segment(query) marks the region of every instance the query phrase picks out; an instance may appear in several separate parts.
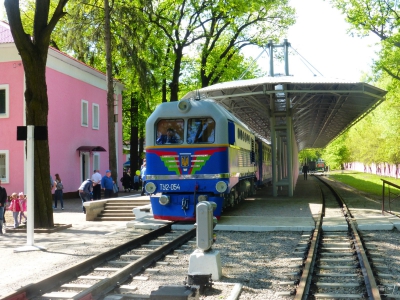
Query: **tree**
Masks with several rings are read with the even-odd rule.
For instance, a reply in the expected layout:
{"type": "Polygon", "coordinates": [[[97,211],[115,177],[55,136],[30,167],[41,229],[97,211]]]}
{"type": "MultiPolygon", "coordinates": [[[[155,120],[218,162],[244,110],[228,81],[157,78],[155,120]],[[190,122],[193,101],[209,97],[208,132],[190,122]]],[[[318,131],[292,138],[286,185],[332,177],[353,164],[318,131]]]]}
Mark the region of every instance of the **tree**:
{"type": "MultiPolygon", "coordinates": [[[[27,33],[22,23],[20,9],[20,4],[19,0],[4,0],[5,7],[14,41],[22,60],[25,73],[26,88],[25,92],[26,112],[26,124],[37,126],[48,126],[48,101],[45,71],[51,34],[60,19],[65,15],[64,8],[69,0],[59,0],[52,16],[49,19],[50,11],[50,0],[37,0],[36,3],[32,29],[32,34],[27,33]]],[[[34,176],[35,222],[34,227],[39,227],[50,228],[54,226],[52,204],[52,199],[51,192],[49,188],[50,183],[49,148],[48,141],[35,141],[34,176]]]]}
{"type": "Polygon", "coordinates": [[[172,77],[169,85],[171,93],[170,102],[179,100],[180,78],[183,73],[184,56],[190,56],[192,60],[194,56],[185,53],[200,53],[201,59],[199,67],[199,73],[202,87],[218,82],[226,71],[231,68],[235,68],[233,63],[239,54],[239,50],[248,45],[256,45],[265,46],[269,39],[278,38],[293,21],[293,9],[288,8],[286,0],[254,0],[250,2],[245,0],[231,0],[227,1],[213,0],[204,0],[200,1],[194,0],[164,0],[144,11],[150,23],[154,25],[164,36],[165,45],[167,45],[165,63],[172,61],[171,68],[172,77]]]}
{"type": "Polygon", "coordinates": [[[329,166],[332,170],[341,168],[343,164],[349,161],[350,153],[348,147],[346,146],[347,134],[343,134],[331,142],[324,148],[323,153],[323,157],[325,162],[327,166],[329,166]]]}
{"type": "Polygon", "coordinates": [[[382,50],[379,53],[379,59],[375,61],[375,72],[383,71],[390,75],[393,79],[400,80],[400,66],[398,62],[400,58],[400,34],[399,30],[400,20],[400,16],[398,13],[398,5],[397,1],[385,0],[378,1],[374,0],[365,0],[361,1],[355,0],[333,0],[331,3],[346,15],[346,20],[352,25],[352,29],[359,35],[367,35],[371,33],[377,36],[381,41],[382,50]]]}
{"type": "Polygon", "coordinates": [[[315,161],[320,158],[321,158],[321,149],[317,148],[313,148],[311,149],[304,149],[299,152],[298,157],[299,161],[303,164],[307,164],[311,161],[315,161]]]}
{"type": "Polygon", "coordinates": [[[239,77],[234,71],[238,69],[237,66],[244,61],[241,55],[241,50],[250,45],[257,45],[264,49],[269,40],[277,40],[283,35],[290,25],[294,25],[294,9],[288,6],[288,1],[276,1],[252,0],[250,6],[248,1],[244,0],[242,1],[235,1],[230,5],[224,2],[219,2],[214,6],[210,6],[209,11],[206,15],[210,15],[210,22],[201,27],[204,33],[204,41],[201,46],[200,55],[200,69],[201,87],[204,87],[215,84],[221,81],[235,80],[239,77]]]}
{"type": "Polygon", "coordinates": [[[108,0],[104,0],[104,34],[106,58],[106,67],[107,89],[107,118],[108,128],[109,162],[109,168],[111,169],[115,183],[119,177],[117,171],[118,170],[117,165],[116,144],[115,139],[115,112],[114,85],[112,71],[112,57],[111,40],[110,17],[110,9],[108,0]]]}

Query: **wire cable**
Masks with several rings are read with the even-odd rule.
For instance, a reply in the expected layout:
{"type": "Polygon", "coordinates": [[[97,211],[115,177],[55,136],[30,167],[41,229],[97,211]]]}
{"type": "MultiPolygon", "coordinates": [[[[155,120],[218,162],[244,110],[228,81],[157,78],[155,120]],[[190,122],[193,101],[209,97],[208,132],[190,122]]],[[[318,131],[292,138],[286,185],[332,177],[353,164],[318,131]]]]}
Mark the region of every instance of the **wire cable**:
{"type": "Polygon", "coordinates": [[[294,48],[290,46],[292,50],[293,49],[296,53],[297,54],[298,54],[302,60],[302,61],[304,60],[307,64],[307,65],[303,62],[304,64],[313,74],[315,77],[315,73],[308,67],[308,65],[310,66],[317,72],[322,76],[324,75],[320,72],[309,62],[294,48]]]}

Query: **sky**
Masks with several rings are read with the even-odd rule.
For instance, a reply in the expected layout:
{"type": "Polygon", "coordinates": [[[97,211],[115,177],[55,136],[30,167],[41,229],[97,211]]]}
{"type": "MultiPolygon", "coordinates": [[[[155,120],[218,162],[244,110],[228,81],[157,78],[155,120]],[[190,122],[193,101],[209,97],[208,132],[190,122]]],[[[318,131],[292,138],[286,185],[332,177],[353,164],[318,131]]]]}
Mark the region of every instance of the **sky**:
{"type": "MultiPolygon", "coordinates": [[[[290,0],[290,5],[296,8],[297,21],[295,25],[290,28],[286,37],[293,48],[325,77],[332,78],[338,78],[353,81],[360,81],[363,73],[369,71],[373,59],[376,55],[377,47],[371,47],[378,41],[378,37],[372,36],[363,38],[357,37],[351,37],[347,31],[350,26],[345,20],[343,15],[337,10],[330,5],[329,0],[290,0]]],[[[289,55],[289,71],[290,75],[299,76],[313,76],[313,74],[320,75],[317,71],[311,72],[301,61],[299,55],[289,55]]],[[[258,59],[258,63],[263,66],[263,70],[269,70],[269,56],[265,53],[258,59]]],[[[247,55],[251,56],[255,58],[263,51],[258,48],[247,49],[247,55]]],[[[276,62],[274,69],[276,73],[284,73],[284,67],[276,62]]],[[[4,11],[3,2],[4,1],[0,0],[0,17],[4,11]]]]}
{"type": "MultiPolygon", "coordinates": [[[[293,48],[326,78],[338,78],[353,81],[360,81],[363,73],[369,71],[374,57],[376,57],[375,53],[379,48],[373,45],[379,41],[377,37],[373,36],[361,38],[359,37],[351,37],[347,31],[350,27],[341,13],[330,5],[328,0],[290,0],[290,5],[296,8],[297,21],[295,25],[290,28],[286,38],[293,48]]],[[[311,72],[307,68],[301,61],[299,56],[290,54],[289,57],[289,74],[295,76],[322,76],[316,71],[311,72]]],[[[269,70],[269,59],[267,54],[263,54],[258,60],[259,64],[265,64],[266,70],[269,70]]],[[[275,73],[284,73],[284,66],[277,63],[273,65],[275,73]]],[[[256,57],[260,54],[261,50],[253,49],[251,56],[256,57]]]]}

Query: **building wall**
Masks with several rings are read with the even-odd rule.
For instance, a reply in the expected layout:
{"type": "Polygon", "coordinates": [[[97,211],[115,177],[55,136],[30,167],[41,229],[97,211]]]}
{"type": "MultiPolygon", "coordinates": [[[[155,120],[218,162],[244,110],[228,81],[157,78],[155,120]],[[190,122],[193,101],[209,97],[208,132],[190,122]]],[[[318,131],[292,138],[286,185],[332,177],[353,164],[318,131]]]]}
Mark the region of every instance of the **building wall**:
{"type": "MultiPolygon", "coordinates": [[[[50,48],[46,73],[49,104],[48,125],[50,156],[50,173],[54,179],[56,173],[59,173],[64,185],[64,192],[77,196],[77,190],[82,180],[82,153],[76,150],[79,146],[102,146],[107,152],[97,152],[100,157],[100,173],[105,175],[105,170],[110,168],[108,164],[109,158],[108,144],[106,75],[60,52],[50,48]],[[88,127],[81,126],[81,105],[83,99],[88,102],[88,127]],[[99,110],[99,129],[92,128],[92,104],[98,104],[99,110]]],[[[9,154],[9,177],[7,182],[2,182],[8,193],[25,191],[26,187],[25,172],[25,142],[16,140],[16,127],[25,125],[25,103],[24,99],[25,81],[23,67],[14,44],[0,44],[0,85],[9,84],[9,118],[0,118],[0,150],[7,150],[9,154]]],[[[122,98],[121,94],[123,86],[117,82],[116,90],[115,114],[119,114],[116,126],[117,161],[118,177],[122,177],[122,167],[124,160],[122,153],[122,98]]],[[[93,172],[93,153],[88,153],[88,178],[93,172]]]]}
{"type": "MultiPolygon", "coordinates": [[[[64,185],[65,191],[76,191],[83,179],[81,174],[81,167],[80,152],[75,150],[81,146],[102,146],[107,152],[99,152],[100,158],[100,170],[102,174],[108,168],[108,141],[107,118],[106,91],[88,84],[77,79],[54,70],[47,68],[46,75],[48,85],[49,111],[48,124],[50,155],[50,171],[54,179],[56,173],[59,173],[64,185]],[[81,125],[81,111],[82,99],[88,102],[88,126],[86,127],[81,125]],[[99,128],[95,130],[92,126],[93,116],[92,117],[93,104],[99,105],[99,128]]],[[[91,176],[93,169],[93,153],[89,153],[89,171],[91,176]]]]}
{"type": "MultiPolygon", "coordinates": [[[[8,170],[8,177],[6,180],[2,179],[2,185],[6,188],[8,193],[23,191],[24,175],[24,168],[25,164],[24,157],[24,151],[25,141],[17,141],[17,126],[22,126],[25,124],[24,89],[24,72],[20,61],[10,61],[8,62],[0,62],[0,87],[8,86],[9,96],[8,94],[9,116],[4,118],[0,117],[0,151],[8,151],[8,161],[9,165],[8,170]]],[[[3,59],[8,55],[4,55],[3,59]]]]}

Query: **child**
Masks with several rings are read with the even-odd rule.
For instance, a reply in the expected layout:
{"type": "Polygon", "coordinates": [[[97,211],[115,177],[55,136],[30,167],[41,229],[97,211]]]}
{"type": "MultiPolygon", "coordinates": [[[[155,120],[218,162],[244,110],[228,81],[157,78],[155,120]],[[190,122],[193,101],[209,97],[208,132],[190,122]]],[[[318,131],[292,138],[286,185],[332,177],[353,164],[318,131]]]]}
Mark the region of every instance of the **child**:
{"type": "Polygon", "coordinates": [[[12,211],[13,216],[14,220],[14,228],[16,228],[19,226],[18,219],[19,212],[21,211],[20,207],[20,203],[18,198],[17,193],[12,193],[10,203],[9,210],[12,211]]]}
{"type": "Polygon", "coordinates": [[[21,192],[19,194],[19,198],[20,208],[21,210],[19,216],[19,222],[21,225],[22,217],[26,218],[25,219],[25,223],[27,222],[27,218],[25,214],[25,213],[27,210],[27,200],[25,195],[21,192]]]}

